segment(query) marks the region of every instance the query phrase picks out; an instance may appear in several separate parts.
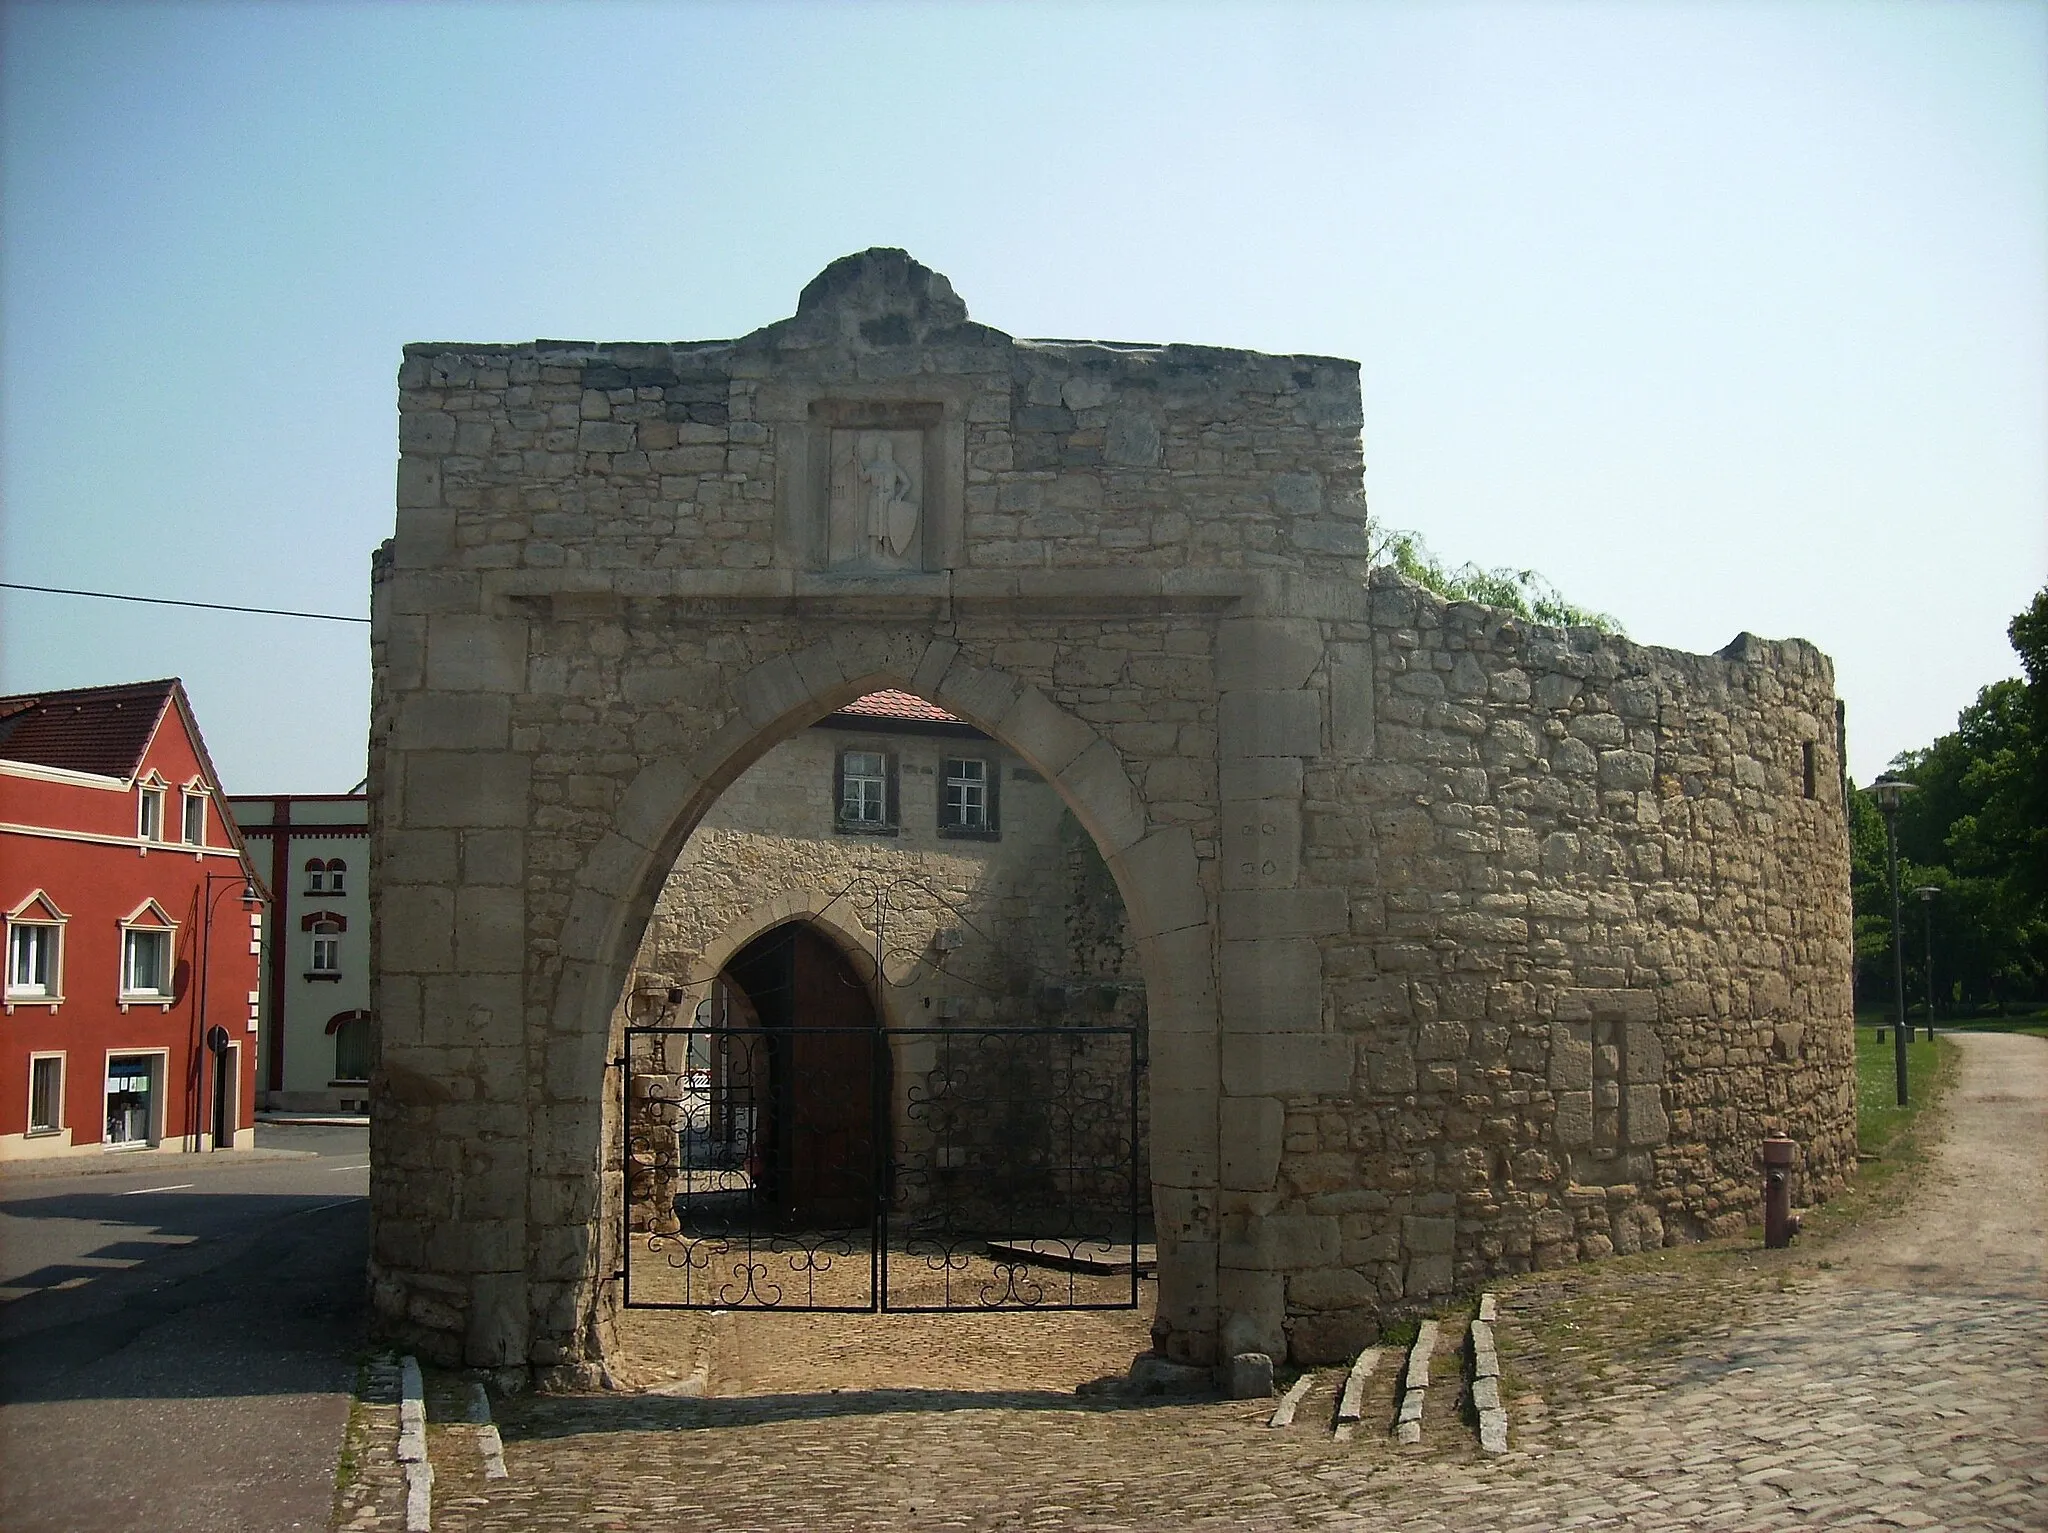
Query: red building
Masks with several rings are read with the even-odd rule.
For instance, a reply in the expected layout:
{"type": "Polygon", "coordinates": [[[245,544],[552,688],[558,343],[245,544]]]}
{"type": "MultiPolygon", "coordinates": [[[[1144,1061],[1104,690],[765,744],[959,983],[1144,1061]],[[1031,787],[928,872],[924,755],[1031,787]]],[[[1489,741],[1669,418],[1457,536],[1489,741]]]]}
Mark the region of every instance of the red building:
{"type": "Polygon", "coordinates": [[[5,922],[4,1016],[0,1016],[0,1159],[98,1152],[245,1148],[252,1144],[259,963],[265,893],[226,804],[180,682],[171,680],[0,698],[0,912],[5,922]]]}

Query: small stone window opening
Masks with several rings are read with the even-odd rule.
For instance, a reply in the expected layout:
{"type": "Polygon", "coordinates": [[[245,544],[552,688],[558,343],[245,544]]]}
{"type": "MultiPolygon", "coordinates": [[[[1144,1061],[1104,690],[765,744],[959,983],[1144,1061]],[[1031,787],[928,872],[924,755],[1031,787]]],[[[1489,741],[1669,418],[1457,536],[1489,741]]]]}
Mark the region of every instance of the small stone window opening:
{"type": "Polygon", "coordinates": [[[886,752],[847,750],[840,753],[838,764],[838,810],[835,823],[841,832],[871,834],[894,834],[897,822],[894,762],[886,752]]]}
{"type": "Polygon", "coordinates": [[[997,795],[1000,779],[987,760],[975,758],[948,758],[943,761],[941,794],[938,807],[940,834],[961,837],[994,837],[998,832],[997,795]]]}
{"type": "Polygon", "coordinates": [[[1803,774],[1803,795],[1805,799],[1812,800],[1817,798],[1818,773],[1816,744],[1812,741],[1802,742],[1803,774]]]}

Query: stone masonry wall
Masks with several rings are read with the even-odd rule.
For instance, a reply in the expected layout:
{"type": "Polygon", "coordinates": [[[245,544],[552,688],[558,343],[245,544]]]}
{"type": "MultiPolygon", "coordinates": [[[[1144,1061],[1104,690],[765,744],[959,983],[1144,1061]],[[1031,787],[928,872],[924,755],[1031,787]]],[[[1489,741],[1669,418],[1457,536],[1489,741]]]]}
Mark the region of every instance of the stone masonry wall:
{"type": "Polygon", "coordinates": [[[1850,1164],[1847,853],[1828,663],[1805,644],[1741,640],[1718,657],[1685,656],[1442,603],[1367,567],[1355,365],[1181,347],[1018,341],[972,321],[943,278],[890,251],[837,261],[804,291],[795,316],[731,343],[412,347],[400,372],[399,521],[376,569],[372,762],[379,1067],[373,1084],[372,1293],[379,1327],[434,1356],[587,1380],[602,1366],[621,1229],[610,1025],[655,902],[688,834],[761,755],[867,690],[911,690],[1004,741],[1071,809],[1120,890],[1145,983],[1160,1320],[1169,1354],[1202,1362],[1245,1348],[1328,1358],[1394,1314],[1490,1274],[1729,1227],[1754,1206],[1756,1139],[1778,1127],[1802,1141],[1801,1191],[1824,1195],[1850,1164]]]}

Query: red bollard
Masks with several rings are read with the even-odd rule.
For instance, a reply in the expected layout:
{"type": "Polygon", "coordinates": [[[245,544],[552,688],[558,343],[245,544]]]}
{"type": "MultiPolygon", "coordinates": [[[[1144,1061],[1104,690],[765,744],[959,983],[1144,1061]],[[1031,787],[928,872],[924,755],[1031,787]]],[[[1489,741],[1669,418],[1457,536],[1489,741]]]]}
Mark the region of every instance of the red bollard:
{"type": "Polygon", "coordinates": [[[1796,1151],[1795,1142],[1781,1134],[1773,1133],[1762,1142],[1762,1158],[1764,1169],[1764,1242],[1767,1249],[1785,1248],[1799,1231],[1800,1221],[1790,1210],[1790,1174],[1796,1151]]]}

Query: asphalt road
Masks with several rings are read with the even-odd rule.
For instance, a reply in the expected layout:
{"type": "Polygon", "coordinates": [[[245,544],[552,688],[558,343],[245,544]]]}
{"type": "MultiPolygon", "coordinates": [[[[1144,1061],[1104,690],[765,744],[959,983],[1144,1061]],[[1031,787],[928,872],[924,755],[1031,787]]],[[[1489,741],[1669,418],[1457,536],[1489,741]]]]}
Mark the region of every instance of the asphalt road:
{"type": "Polygon", "coordinates": [[[355,1358],[362,1342],[367,1220],[367,1131],[358,1127],[259,1126],[257,1153],[89,1158],[80,1170],[47,1166],[0,1175],[0,1527],[13,1533],[131,1526],[166,1532],[327,1528],[355,1358]]]}

